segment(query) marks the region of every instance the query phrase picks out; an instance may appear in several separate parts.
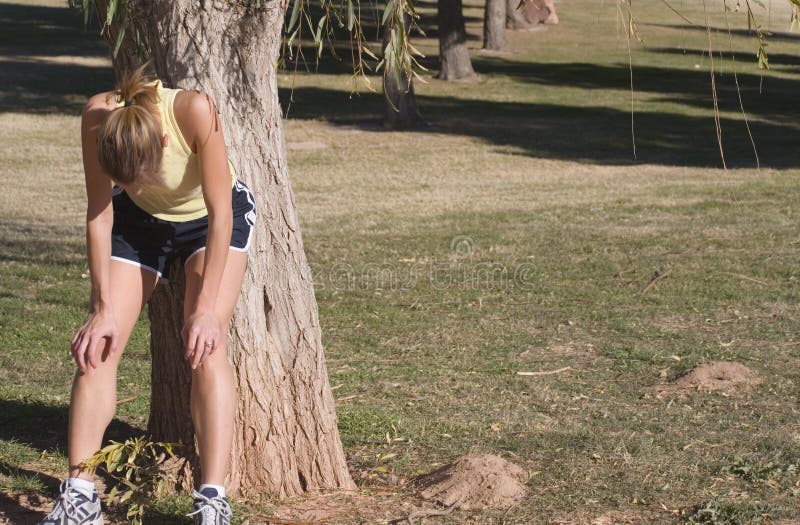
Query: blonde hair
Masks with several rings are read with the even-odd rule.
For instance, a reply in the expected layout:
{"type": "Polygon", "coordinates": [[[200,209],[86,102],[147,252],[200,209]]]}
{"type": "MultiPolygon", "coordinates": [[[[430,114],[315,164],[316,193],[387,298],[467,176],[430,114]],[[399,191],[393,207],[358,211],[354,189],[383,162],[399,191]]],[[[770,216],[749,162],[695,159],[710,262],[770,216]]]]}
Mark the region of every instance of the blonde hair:
{"type": "Polygon", "coordinates": [[[163,151],[161,123],[158,108],[159,99],[155,85],[146,77],[144,72],[148,64],[144,64],[132,72],[125,71],[113,94],[119,102],[124,102],[124,106],[116,108],[109,113],[99,130],[98,137],[99,162],[111,179],[120,183],[127,184],[135,182],[139,184],[161,183],[159,175],[163,151]]]}

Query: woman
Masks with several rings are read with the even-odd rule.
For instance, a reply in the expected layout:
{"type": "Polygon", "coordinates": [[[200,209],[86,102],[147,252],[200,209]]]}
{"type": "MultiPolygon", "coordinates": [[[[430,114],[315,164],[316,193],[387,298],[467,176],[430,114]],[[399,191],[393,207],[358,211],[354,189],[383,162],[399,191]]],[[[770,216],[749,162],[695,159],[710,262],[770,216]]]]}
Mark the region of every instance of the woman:
{"type": "Polygon", "coordinates": [[[233,371],[227,356],[226,329],[242,284],[255,217],[254,200],[249,190],[236,179],[228,158],[214,103],[205,93],[165,88],[159,80],[149,81],[143,77],[144,66],[123,78],[115,91],[94,95],[85,106],[82,121],[82,145],[87,194],[87,253],[92,285],[90,313],[72,340],[72,352],[78,368],[73,385],[68,432],[69,478],[61,484],[61,493],[53,509],[41,525],[97,525],[103,523],[98,496],[91,475],[83,471],[79,465],[100,448],[105,429],[114,416],[116,404],[116,371],[124,348],[140,312],[155,287],[176,257],[185,264],[186,290],[182,336],[192,373],[191,408],[198,443],[203,484],[194,493],[195,524],[229,524],[231,512],[223,486],[229,463],[236,398],[233,371]]]}

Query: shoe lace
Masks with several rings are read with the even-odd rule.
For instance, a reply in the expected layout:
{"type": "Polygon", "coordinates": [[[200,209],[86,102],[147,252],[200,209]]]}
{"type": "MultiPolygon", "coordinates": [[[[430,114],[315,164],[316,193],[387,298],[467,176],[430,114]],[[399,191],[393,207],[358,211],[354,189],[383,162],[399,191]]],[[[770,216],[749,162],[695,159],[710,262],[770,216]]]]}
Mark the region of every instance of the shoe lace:
{"type": "Polygon", "coordinates": [[[80,496],[85,498],[84,494],[73,487],[65,480],[60,484],[60,494],[56,501],[53,511],[46,517],[49,519],[56,519],[64,515],[71,519],[76,517],[77,510],[83,502],[77,501],[80,496]]]}
{"type": "Polygon", "coordinates": [[[227,500],[218,496],[216,497],[210,498],[195,490],[193,493],[193,497],[201,502],[201,507],[186,515],[190,517],[203,512],[208,509],[209,506],[217,513],[221,515],[225,518],[230,518],[233,513],[227,500]]]}

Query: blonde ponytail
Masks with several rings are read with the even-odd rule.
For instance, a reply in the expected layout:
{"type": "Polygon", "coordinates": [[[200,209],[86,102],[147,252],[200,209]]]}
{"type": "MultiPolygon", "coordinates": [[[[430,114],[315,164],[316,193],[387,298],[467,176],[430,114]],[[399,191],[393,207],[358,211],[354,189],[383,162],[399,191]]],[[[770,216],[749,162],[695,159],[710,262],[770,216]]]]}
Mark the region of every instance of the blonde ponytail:
{"type": "Polygon", "coordinates": [[[143,73],[148,64],[144,64],[132,72],[125,72],[113,93],[123,105],[111,111],[100,128],[98,136],[99,158],[100,163],[112,180],[125,184],[136,182],[140,184],[158,183],[163,150],[162,145],[162,132],[158,106],[158,95],[156,87],[143,73]]]}

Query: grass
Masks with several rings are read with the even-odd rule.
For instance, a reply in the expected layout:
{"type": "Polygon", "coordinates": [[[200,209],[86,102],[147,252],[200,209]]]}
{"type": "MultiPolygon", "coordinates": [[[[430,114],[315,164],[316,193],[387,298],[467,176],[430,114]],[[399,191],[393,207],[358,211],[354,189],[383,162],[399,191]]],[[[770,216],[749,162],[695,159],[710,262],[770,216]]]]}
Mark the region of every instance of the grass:
{"type": "MultiPolygon", "coordinates": [[[[784,28],[784,4],[772,5],[769,73],[758,72],[753,56],[757,45],[740,14],[730,14],[738,78],[762,168],[758,171],[738,104],[721,6],[709,4],[727,169],[722,171],[714,129],[705,32],[684,23],[659,3],[634,6],[643,43],[633,43],[637,160],[632,159],[627,53],[613,2],[584,1],[558,5],[562,23],[543,32],[511,34],[511,56],[481,55],[477,39],[469,40],[479,81],[449,84],[431,78],[416,85],[420,108],[430,126],[417,132],[394,133],[380,130],[381,97],[362,88],[354,97],[346,66],[327,59],[316,73],[282,74],[279,82],[285,109],[290,170],[308,258],[313,270],[331,384],[338,401],[339,426],[354,476],[363,488],[381,487],[388,473],[406,479],[469,452],[491,451],[519,464],[531,473],[527,499],[507,513],[458,511],[436,523],[585,523],[610,514],[637,523],[766,523],[797,517],[800,430],[794,402],[798,394],[798,158],[798,36],[784,28]],[[705,360],[735,360],[754,368],[767,379],[757,390],[738,396],[711,394],[670,401],[655,398],[655,386],[705,360]],[[517,376],[516,371],[554,370],[566,366],[574,371],[542,377],[517,376]],[[670,277],[641,292],[658,269],[671,269],[670,277]]],[[[80,33],[80,17],[49,7],[0,5],[0,55],[10,71],[0,81],[0,159],[0,328],[0,492],[52,495],[54,480],[65,471],[64,434],[72,370],[66,344],[87,308],[88,288],[82,244],[83,196],[77,113],[86,95],[105,89],[112,78],[100,43],[80,33]],[[59,48],[31,35],[27,27],[52,27],[59,48]]],[[[120,408],[109,436],[134,433],[145,426],[149,400],[148,337],[145,317],[130,342],[120,373],[120,408]]],[[[178,523],[187,501],[167,499],[152,507],[151,522],[178,523]]],[[[469,34],[480,35],[480,5],[466,2],[469,34]]],[[[702,21],[702,6],[683,5],[680,10],[694,22],[702,21]]],[[[418,38],[419,46],[433,64],[435,40],[418,38]]]]}

